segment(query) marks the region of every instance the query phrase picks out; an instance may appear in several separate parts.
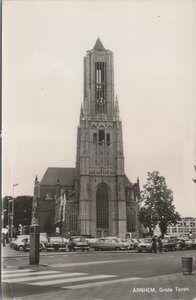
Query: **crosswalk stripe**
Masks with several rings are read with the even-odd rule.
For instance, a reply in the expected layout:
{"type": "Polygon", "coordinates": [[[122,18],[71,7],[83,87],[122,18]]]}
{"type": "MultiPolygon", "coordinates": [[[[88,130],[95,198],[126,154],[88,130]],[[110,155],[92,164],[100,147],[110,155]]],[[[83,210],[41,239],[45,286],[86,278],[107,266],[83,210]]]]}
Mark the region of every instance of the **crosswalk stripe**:
{"type": "Polygon", "coordinates": [[[18,269],[14,270],[3,270],[3,272],[4,274],[15,273],[30,272],[31,271],[32,272],[35,270],[29,269],[18,269]]]}
{"type": "Polygon", "coordinates": [[[68,289],[78,289],[91,287],[95,287],[99,286],[106,285],[114,284],[122,282],[127,282],[137,280],[144,279],[142,278],[136,277],[132,277],[130,278],[116,279],[112,280],[97,282],[90,283],[84,284],[86,283],[82,284],[70,286],[67,286],[61,288],[68,289]]]}
{"type": "Polygon", "coordinates": [[[35,271],[31,272],[18,273],[10,274],[2,274],[3,276],[1,277],[6,278],[14,278],[24,276],[40,275],[43,274],[41,275],[46,274],[52,274],[61,273],[58,271],[35,271]]]}
{"type": "Polygon", "coordinates": [[[66,267],[75,266],[90,265],[102,264],[111,263],[115,263],[124,262],[128,260],[109,260],[107,261],[100,261],[86,262],[76,263],[78,262],[74,263],[70,263],[60,264],[61,263],[57,264],[53,264],[49,266],[51,267],[66,267]]]}
{"type": "MultiPolygon", "coordinates": [[[[16,283],[21,282],[33,281],[38,280],[50,279],[52,278],[51,276],[53,275],[47,275],[43,276],[37,276],[31,277],[33,276],[18,278],[13,278],[9,279],[9,278],[4,280],[4,282],[16,283]]],[[[86,275],[86,273],[63,273],[59,274],[55,274],[55,278],[65,277],[78,276],[82,275],[86,275]]],[[[48,282],[47,280],[47,282],[49,286],[51,281],[48,282]]]]}
{"type": "Polygon", "coordinates": [[[116,275],[97,275],[93,276],[89,276],[73,278],[64,279],[48,281],[41,282],[27,283],[30,285],[47,286],[52,284],[69,283],[80,281],[92,280],[97,279],[101,279],[113,277],[116,277],[116,275]]]}

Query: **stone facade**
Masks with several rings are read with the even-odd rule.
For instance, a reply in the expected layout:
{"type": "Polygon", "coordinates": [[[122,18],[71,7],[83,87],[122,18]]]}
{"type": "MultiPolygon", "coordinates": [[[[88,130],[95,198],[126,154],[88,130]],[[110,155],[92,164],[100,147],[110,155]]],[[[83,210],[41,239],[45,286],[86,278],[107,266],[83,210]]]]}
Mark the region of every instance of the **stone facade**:
{"type": "Polygon", "coordinates": [[[137,216],[139,209],[138,201],[140,196],[139,183],[139,178],[134,185],[129,181],[124,172],[124,159],[122,129],[122,124],[119,115],[118,99],[114,95],[114,77],[113,54],[110,50],[106,50],[100,40],[98,39],[93,49],[89,51],[84,59],[84,99],[81,107],[80,120],[77,137],[77,147],[76,168],[72,170],[72,179],[68,174],[69,169],[65,168],[61,169],[61,178],[59,178],[58,169],[57,167],[53,173],[49,167],[40,184],[40,197],[38,207],[39,222],[42,230],[46,227],[46,222],[59,227],[62,235],[76,234],[89,235],[96,237],[103,236],[114,236],[125,237],[126,231],[131,231],[135,237],[139,237],[139,226],[137,220],[137,216]]]}

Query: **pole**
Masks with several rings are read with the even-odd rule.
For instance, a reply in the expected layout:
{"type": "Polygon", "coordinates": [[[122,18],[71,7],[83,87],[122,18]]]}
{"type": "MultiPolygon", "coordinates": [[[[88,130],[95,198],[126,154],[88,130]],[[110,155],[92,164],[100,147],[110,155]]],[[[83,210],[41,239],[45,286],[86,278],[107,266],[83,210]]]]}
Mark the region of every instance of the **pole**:
{"type": "Polygon", "coordinates": [[[12,243],[13,236],[13,232],[14,222],[14,188],[20,184],[17,183],[15,184],[13,184],[13,191],[12,206],[11,211],[12,211],[10,215],[11,217],[11,221],[10,219],[11,223],[10,221],[11,231],[11,239],[10,239],[12,243]]]}

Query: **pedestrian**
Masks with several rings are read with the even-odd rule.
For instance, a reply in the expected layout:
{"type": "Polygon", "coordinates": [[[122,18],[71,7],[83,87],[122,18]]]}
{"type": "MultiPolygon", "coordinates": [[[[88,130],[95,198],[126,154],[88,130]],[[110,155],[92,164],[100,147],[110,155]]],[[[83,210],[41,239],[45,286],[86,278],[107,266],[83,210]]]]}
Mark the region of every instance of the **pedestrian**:
{"type": "Polygon", "coordinates": [[[160,237],[159,236],[157,241],[158,243],[158,249],[159,253],[162,253],[162,241],[160,237]]]}
{"type": "Polygon", "coordinates": [[[3,248],[5,246],[5,242],[6,238],[4,232],[1,237],[1,241],[3,245],[3,248]]]}
{"type": "Polygon", "coordinates": [[[152,253],[156,253],[157,252],[157,248],[156,239],[154,236],[152,239],[152,253]]]}

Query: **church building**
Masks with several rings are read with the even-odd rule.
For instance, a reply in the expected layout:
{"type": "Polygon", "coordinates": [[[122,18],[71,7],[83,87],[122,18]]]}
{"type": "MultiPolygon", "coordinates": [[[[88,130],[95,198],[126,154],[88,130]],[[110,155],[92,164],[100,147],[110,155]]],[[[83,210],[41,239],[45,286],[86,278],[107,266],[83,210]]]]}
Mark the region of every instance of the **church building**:
{"type": "Polygon", "coordinates": [[[125,237],[127,232],[131,232],[134,237],[139,237],[139,233],[140,229],[137,217],[139,209],[139,201],[140,195],[139,178],[135,184],[130,182],[125,173],[124,166],[125,162],[123,148],[122,123],[119,116],[119,106],[117,96],[114,95],[114,71],[113,52],[105,49],[100,39],[97,39],[94,48],[86,53],[84,60],[84,95],[80,115],[77,137],[76,164],[74,168],[48,168],[40,182],[36,178],[34,186],[33,209],[33,222],[38,222],[41,232],[47,232],[53,234],[56,230],[61,236],[76,235],[86,235],[95,237],[108,236],[112,236],[125,237]]]}

